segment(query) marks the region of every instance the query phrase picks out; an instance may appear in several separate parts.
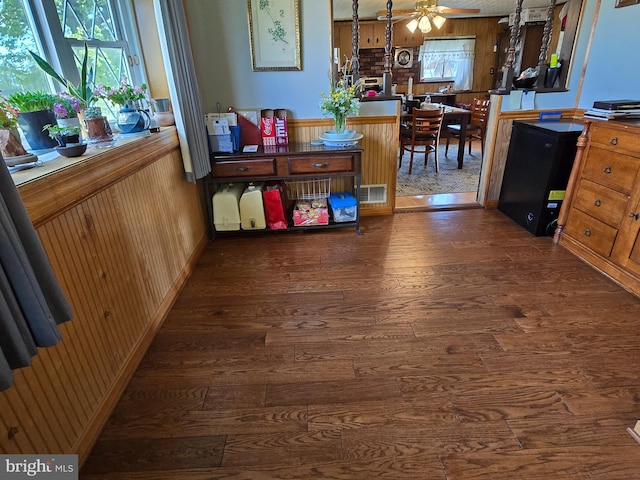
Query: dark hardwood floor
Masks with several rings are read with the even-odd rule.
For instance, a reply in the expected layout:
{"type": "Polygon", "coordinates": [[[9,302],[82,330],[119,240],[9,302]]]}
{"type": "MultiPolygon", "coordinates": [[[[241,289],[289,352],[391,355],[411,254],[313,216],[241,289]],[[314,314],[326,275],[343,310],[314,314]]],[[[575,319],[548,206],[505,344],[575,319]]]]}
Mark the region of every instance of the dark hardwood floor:
{"type": "Polygon", "coordinates": [[[81,470],[80,479],[202,480],[207,479],[403,479],[452,480],[577,479],[628,480],[640,478],[640,447],[625,429],[640,419],[640,301],[547,238],[535,238],[497,210],[461,210],[402,214],[362,219],[363,237],[349,229],[220,237],[211,242],[81,470]]]}

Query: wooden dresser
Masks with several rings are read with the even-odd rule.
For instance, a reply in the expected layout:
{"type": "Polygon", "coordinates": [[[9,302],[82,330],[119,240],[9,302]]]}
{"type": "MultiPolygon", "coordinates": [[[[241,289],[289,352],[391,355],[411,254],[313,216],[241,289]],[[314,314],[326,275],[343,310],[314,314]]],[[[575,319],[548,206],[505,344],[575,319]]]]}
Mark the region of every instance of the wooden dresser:
{"type": "Polygon", "coordinates": [[[635,294],[640,296],[640,178],[638,174],[640,167],[640,121],[627,122],[586,120],[584,129],[578,141],[578,148],[564,203],[559,217],[555,240],[635,294]]]}

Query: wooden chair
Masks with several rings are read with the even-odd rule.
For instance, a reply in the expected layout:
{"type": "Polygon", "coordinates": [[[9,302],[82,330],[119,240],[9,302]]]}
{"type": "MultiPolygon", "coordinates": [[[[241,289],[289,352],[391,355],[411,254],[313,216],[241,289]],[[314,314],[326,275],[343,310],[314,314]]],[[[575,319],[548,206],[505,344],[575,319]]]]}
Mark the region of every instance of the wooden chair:
{"type": "Polygon", "coordinates": [[[427,163],[428,154],[433,151],[434,155],[436,173],[439,169],[438,158],[438,150],[440,133],[444,112],[444,108],[424,110],[414,108],[411,115],[411,123],[401,124],[400,135],[400,143],[399,168],[402,166],[402,158],[405,151],[410,151],[409,169],[407,173],[412,174],[413,157],[416,152],[425,154],[425,167],[427,163]],[[420,147],[419,151],[416,147],[420,147]]]}
{"type": "MultiPolygon", "coordinates": [[[[472,140],[479,140],[481,143],[481,148],[482,156],[484,156],[484,140],[486,128],[486,124],[489,108],[490,101],[474,98],[471,108],[471,113],[470,122],[467,126],[465,141],[469,144],[469,154],[471,154],[472,140]]],[[[451,137],[460,138],[461,125],[457,124],[447,125],[446,134],[447,140],[445,150],[445,155],[447,155],[451,137]]]]}

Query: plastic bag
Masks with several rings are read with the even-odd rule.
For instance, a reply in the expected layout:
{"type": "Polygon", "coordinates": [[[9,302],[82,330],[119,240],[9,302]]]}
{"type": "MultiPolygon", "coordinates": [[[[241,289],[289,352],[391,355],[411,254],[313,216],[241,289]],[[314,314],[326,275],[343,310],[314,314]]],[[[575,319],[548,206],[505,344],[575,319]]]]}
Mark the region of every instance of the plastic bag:
{"type": "Polygon", "coordinates": [[[278,182],[277,184],[265,185],[263,193],[263,197],[266,221],[268,228],[275,230],[288,228],[282,201],[282,191],[281,186],[278,182]]]}

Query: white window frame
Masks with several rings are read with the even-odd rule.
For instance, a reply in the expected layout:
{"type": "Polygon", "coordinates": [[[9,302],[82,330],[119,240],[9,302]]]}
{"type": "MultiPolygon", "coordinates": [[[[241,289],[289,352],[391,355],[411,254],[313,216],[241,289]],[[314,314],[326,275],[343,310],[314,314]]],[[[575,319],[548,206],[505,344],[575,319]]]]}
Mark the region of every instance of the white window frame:
{"type": "MultiPolygon", "coordinates": [[[[68,39],[64,37],[54,0],[23,0],[26,12],[32,24],[32,28],[42,56],[64,77],[77,84],[80,82],[80,75],[74,59],[72,47],[84,45],[84,40],[68,39]]],[[[98,40],[86,40],[87,46],[112,46],[122,48],[127,58],[130,72],[129,82],[138,85],[148,82],[141,52],[140,41],[136,24],[134,8],[131,0],[107,0],[110,8],[114,15],[115,27],[118,37],[124,39],[111,42],[106,42],[98,40]]],[[[65,88],[47,76],[52,91],[61,91],[65,88]]]]}
{"type": "MultiPolygon", "coordinates": [[[[439,37],[425,39],[424,43],[420,48],[419,54],[420,66],[420,81],[426,83],[431,83],[456,82],[455,89],[471,90],[471,86],[462,87],[459,83],[465,84],[472,83],[473,75],[473,63],[475,52],[475,37],[439,37]],[[466,67],[464,70],[469,78],[459,78],[452,76],[444,76],[425,78],[424,73],[424,69],[426,61],[426,57],[434,53],[431,47],[437,45],[449,46],[458,43],[466,43],[473,42],[473,51],[470,52],[465,49],[463,54],[463,49],[455,45],[450,53],[453,56],[461,55],[465,57],[466,67]],[[468,56],[472,57],[469,60],[468,56]]],[[[449,51],[445,48],[444,53],[436,52],[447,57],[449,51]]],[[[463,73],[458,68],[458,77],[463,73]]],[[[444,74],[444,63],[443,68],[442,74],[444,74]]]]}

